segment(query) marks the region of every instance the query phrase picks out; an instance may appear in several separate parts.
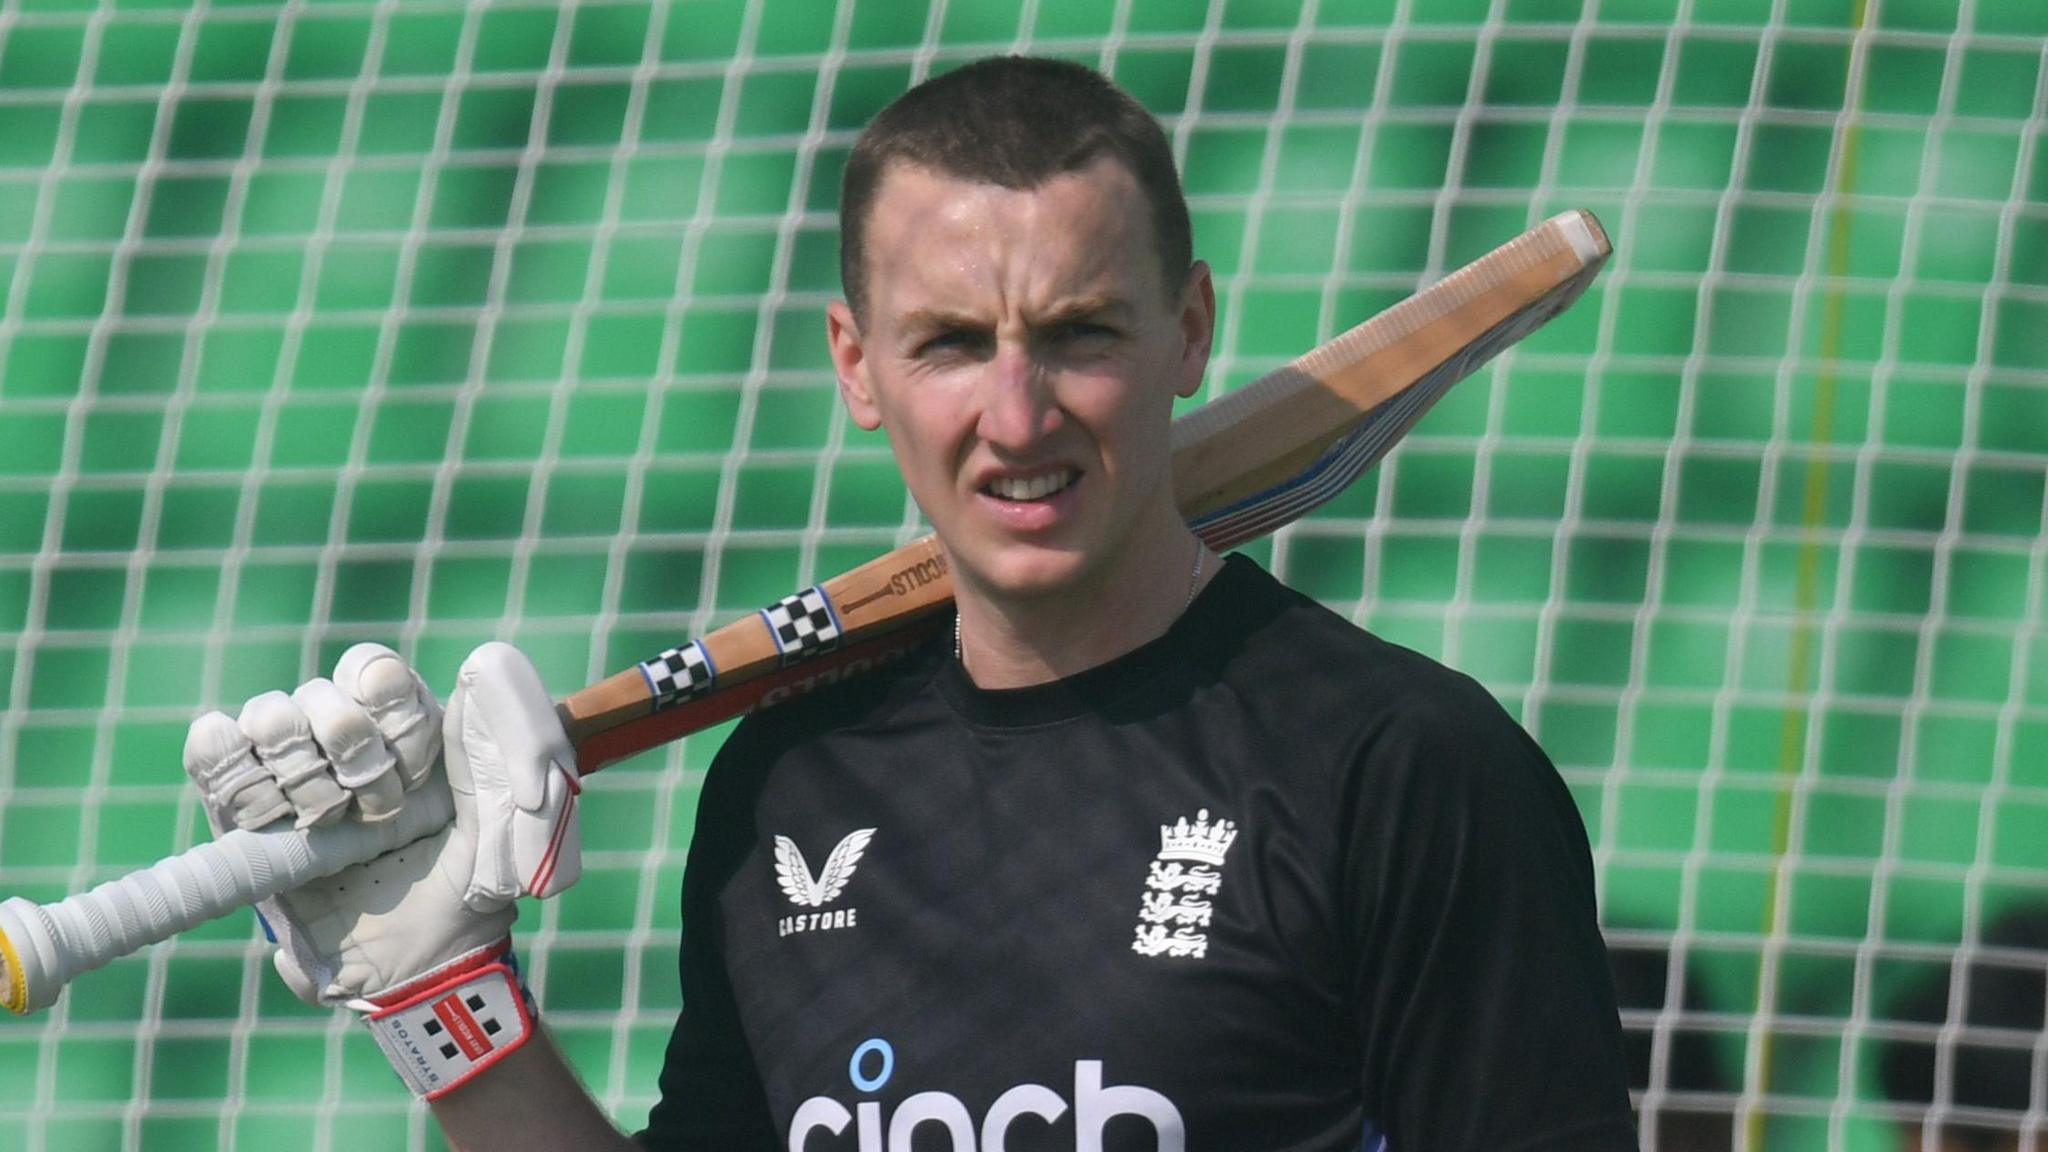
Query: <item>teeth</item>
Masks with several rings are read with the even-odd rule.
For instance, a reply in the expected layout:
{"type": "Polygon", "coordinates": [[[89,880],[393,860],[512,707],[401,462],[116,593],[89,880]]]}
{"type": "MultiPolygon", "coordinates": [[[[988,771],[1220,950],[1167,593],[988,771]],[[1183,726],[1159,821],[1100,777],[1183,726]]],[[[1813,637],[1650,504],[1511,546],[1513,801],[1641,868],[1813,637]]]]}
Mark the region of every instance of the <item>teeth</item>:
{"type": "Polygon", "coordinates": [[[1021,501],[1040,499],[1063,489],[1071,483],[1073,474],[1069,469],[1025,479],[1009,478],[999,478],[988,484],[988,490],[994,495],[1003,499],[1021,501]]]}

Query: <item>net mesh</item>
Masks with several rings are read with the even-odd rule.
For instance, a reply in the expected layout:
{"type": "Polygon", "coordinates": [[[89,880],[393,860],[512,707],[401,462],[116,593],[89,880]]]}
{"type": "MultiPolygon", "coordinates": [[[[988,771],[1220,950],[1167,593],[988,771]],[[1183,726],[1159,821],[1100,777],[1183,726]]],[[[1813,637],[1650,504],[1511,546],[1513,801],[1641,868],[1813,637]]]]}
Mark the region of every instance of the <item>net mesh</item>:
{"type": "MultiPolygon", "coordinates": [[[[1358,622],[1479,676],[1551,751],[1587,818],[1650,1147],[1883,1149],[1928,1098],[1944,1116],[2044,1128],[2041,895],[2048,880],[2048,529],[2048,126],[2040,0],[1044,0],[1016,3],[194,3],[7,1],[0,27],[0,891],[53,900],[206,835],[176,766],[189,716],[323,670],[352,641],[392,640],[441,687],[476,642],[514,640],[562,693],[906,539],[918,526],[880,439],[849,431],[832,395],[821,313],[836,290],[836,179],[854,131],[908,82],[985,52],[1027,48],[1105,67],[1168,123],[1223,303],[1212,391],[1236,386],[1560,209],[1591,207],[1615,237],[1616,261],[1577,309],[1448,397],[1374,477],[1253,554],[1358,622]]],[[[0,1023],[0,1145],[30,1149],[439,1147],[362,1029],[291,999],[241,914],[83,978],[48,1016],[0,1023]]],[[[673,1013],[679,869],[714,731],[592,778],[581,887],[521,919],[530,979],[569,1058],[622,1123],[644,1117],[673,1013]]]]}

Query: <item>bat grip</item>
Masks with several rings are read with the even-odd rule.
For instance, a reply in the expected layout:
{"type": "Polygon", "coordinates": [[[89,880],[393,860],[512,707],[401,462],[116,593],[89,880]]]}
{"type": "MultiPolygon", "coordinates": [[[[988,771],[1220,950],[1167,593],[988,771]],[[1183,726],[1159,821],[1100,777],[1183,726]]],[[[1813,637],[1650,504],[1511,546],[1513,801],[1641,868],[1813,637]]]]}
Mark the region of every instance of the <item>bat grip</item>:
{"type": "Polygon", "coordinates": [[[393,818],[375,824],[353,820],[302,830],[283,825],[258,831],[235,830],[149,866],[53,904],[41,905],[17,896],[0,903],[0,1005],[20,1015],[49,1007],[71,979],[149,944],[431,835],[454,820],[453,801],[444,781],[437,781],[413,795],[393,818]]]}

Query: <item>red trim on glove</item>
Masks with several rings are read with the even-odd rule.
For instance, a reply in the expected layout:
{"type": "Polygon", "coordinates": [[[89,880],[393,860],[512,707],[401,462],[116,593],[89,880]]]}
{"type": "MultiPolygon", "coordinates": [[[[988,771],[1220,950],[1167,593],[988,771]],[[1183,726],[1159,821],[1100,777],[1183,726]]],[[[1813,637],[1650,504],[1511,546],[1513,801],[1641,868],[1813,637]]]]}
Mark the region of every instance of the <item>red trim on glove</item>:
{"type": "Polygon", "coordinates": [[[556,871],[564,838],[571,827],[580,788],[576,788],[568,796],[554,828],[548,848],[528,883],[526,891],[531,894],[541,894],[556,871]]]}
{"type": "Polygon", "coordinates": [[[525,991],[512,967],[484,953],[462,961],[446,979],[423,989],[419,980],[406,985],[418,991],[369,1015],[367,1022],[375,1038],[403,1080],[420,1096],[430,1102],[449,1094],[523,1045],[536,1029],[525,991]]]}

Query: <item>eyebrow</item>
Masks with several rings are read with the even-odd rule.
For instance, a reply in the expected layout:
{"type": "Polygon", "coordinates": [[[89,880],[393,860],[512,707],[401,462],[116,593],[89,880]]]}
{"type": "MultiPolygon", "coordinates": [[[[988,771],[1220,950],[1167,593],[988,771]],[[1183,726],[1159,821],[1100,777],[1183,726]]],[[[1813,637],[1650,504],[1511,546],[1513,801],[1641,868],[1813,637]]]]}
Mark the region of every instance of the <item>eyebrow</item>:
{"type": "Polygon", "coordinates": [[[1105,294],[1076,298],[1062,302],[1040,321],[1041,325],[1057,324],[1081,317],[1102,316],[1122,319],[1131,311],[1131,303],[1121,295],[1105,294]]]}
{"type": "Polygon", "coordinates": [[[906,332],[925,332],[984,327],[983,321],[966,313],[942,308],[920,308],[911,311],[902,318],[900,326],[906,332]]]}
{"type": "MultiPolygon", "coordinates": [[[[1043,316],[1034,318],[1033,327],[1040,328],[1054,326],[1080,317],[1105,316],[1121,319],[1131,311],[1130,301],[1119,295],[1105,294],[1073,298],[1061,302],[1043,316]]],[[[914,309],[903,318],[902,327],[905,331],[924,332],[958,329],[984,329],[988,326],[984,318],[961,311],[940,307],[914,309]]]]}

